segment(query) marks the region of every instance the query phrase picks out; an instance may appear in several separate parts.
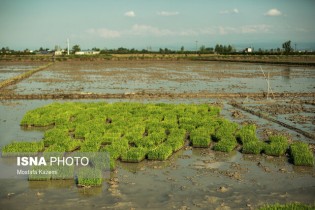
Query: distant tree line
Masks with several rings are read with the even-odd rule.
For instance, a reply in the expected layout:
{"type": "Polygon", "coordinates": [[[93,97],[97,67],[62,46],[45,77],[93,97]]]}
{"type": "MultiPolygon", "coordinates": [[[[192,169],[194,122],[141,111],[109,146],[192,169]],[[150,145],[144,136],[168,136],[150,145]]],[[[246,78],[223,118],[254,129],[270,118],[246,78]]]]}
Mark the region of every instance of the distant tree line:
{"type": "Polygon", "coordinates": [[[226,54],[231,53],[236,51],[231,45],[227,45],[217,44],[215,47],[214,51],[217,53],[222,54],[226,54]]]}
{"type": "MultiPolygon", "coordinates": [[[[283,43],[281,48],[279,48],[264,50],[260,48],[257,50],[252,49],[252,52],[238,51],[238,53],[233,46],[229,44],[228,45],[216,44],[214,48],[212,47],[207,47],[204,45],[200,46],[197,50],[186,50],[183,45],[179,50],[175,50],[167,48],[161,48],[157,51],[153,51],[150,46],[146,49],[139,50],[134,48],[128,49],[129,48],[120,47],[116,49],[105,49],[107,48],[102,49],[95,47],[92,48],[93,51],[98,51],[102,54],[187,54],[220,54],[247,54],[260,55],[265,54],[269,55],[288,54],[315,54],[315,52],[306,52],[308,51],[300,52],[296,52],[291,46],[291,42],[290,40],[283,43]]],[[[9,47],[1,47],[0,54],[5,55],[10,55],[8,54],[17,55],[22,55],[43,54],[47,54],[52,53],[55,51],[48,48],[39,47],[39,49],[32,51],[28,49],[18,51],[10,49],[9,47]]],[[[81,51],[80,45],[76,44],[71,48],[71,54],[75,54],[75,52],[81,51]]],[[[63,50],[59,47],[55,45],[55,50],[62,50],[63,52],[64,56],[67,52],[67,49],[63,49],[63,50]]]]}

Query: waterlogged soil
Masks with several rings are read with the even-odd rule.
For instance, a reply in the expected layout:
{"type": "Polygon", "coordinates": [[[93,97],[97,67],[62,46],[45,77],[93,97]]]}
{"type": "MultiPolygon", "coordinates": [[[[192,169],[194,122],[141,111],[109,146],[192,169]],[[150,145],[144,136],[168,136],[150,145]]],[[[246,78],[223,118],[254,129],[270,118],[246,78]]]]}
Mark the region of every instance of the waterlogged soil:
{"type": "MultiPolygon", "coordinates": [[[[145,161],[135,164],[117,162],[117,167],[103,183],[102,187],[88,188],[77,188],[73,180],[67,181],[35,181],[4,179],[0,179],[0,206],[4,206],[9,209],[134,209],[254,209],[266,203],[273,203],[278,202],[283,203],[295,201],[312,204],[314,203],[315,185],[315,167],[297,167],[288,162],[288,157],[274,157],[262,155],[245,155],[236,150],[230,153],[214,152],[211,148],[203,149],[197,149],[186,145],[183,149],[176,153],[168,161],[145,161]]],[[[43,136],[43,132],[39,130],[24,130],[19,127],[19,123],[25,112],[53,102],[53,100],[33,100],[29,101],[2,101],[0,105],[0,147],[14,140],[40,140],[43,136]]],[[[311,139],[307,139],[294,132],[273,123],[237,109],[226,103],[213,100],[203,99],[145,100],[136,102],[196,103],[214,103],[223,105],[222,115],[231,120],[240,123],[252,122],[258,126],[258,137],[263,139],[272,132],[280,132],[289,136],[291,140],[302,140],[314,143],[311,139]]],[[[106,102],[128,101],[129,100],[108,100],[106,102]]],[[[2,159],[0,165],[5,163],[2,159]]]]}
{"type": "Polygon", "coordinates": [[[38,62],[0,62],[0,82],[26,72],[27,71],[34,69],[42,65],[44,63],[38,62]]]}
{"type": "Polygon", "coordinates": [[[90,62],[71,61],[67,62],[57,62],[52,66],[42,71],[36,73],[29,78],[9,87],[1,91],[8,94],[12,93],[17,94],[48,94],[53,93],[58,94],[71,93],[126,94],[131,94],[144,92],[155,93],[171,93],[175,94],[186,93],[198,93],[202,92],[213,93],[236,93],[243,92],[254,93],[267,91],[267,85],[265,77],[269,77],[272,90],[279,93],[292,92],[314,92],[315,88],[315,67],[303,67],[271,65],[261,65],[264,72],[263,75],[259,64],[229,63],[223,62],[208,62],[200,61],[196,62],[182,61],[98,61],[90,62]]]}

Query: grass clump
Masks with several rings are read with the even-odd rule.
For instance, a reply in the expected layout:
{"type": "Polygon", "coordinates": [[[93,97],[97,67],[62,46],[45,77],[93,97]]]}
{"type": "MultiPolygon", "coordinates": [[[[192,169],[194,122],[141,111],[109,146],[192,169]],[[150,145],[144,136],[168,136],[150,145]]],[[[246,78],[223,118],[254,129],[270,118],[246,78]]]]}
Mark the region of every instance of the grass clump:
{"type": "Polygon", "coordinates": [[[264,150],[265,154],[273,156],[281,156],[285,154],[288,148],[288,141],[286,137],[281,135],[274,135],[276,136],[271,136],[269,137],[269,141],[270,143],[265,145],[264,148],[264,150]]]}
{"type": "Polygon", "coordinates": [[[2,150],[2,156],[4,157],[13,156],[34,155],[41,151],[43,151],[44,147],[44,145],[43,141],[39,141],[41,142],[14,142],[3,147],[2,150]]]}
{"type": "Polygon", "coordinates": [[[294,142],[290,147],[291,155],[293,162],[294,165],[301,166],[314,166],[314,159],[312,151],[309,149],[308,144],[301,142],[294,142]]]}

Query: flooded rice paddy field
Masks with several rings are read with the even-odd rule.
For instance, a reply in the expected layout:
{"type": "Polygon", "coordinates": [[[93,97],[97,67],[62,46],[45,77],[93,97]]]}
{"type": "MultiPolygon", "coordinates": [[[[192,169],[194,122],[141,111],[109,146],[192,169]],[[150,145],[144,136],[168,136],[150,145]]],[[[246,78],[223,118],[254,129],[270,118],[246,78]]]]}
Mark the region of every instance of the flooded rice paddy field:
{"type": "MultiPolygon", "coordinates": [[[[164,62],[133,61],[107,61],[105,62],[72,62],[56,63],[52,66],[44,70],[39,72],[15,85],[6,88],[6,91],[21,94],[71,93],[91,93],[114,94],[149,92],[158,93],[162,92],[171,93],[189,93],[208,92],[212,93],[221,92],[221,93],[258,92],[267,91],[266,81],[260,68],[260,64],[249,64],[212,62],[162,61],[164,62]]],[[[314,67],[297,67],[262,65],[266,78],[269,72],[271,86],[275,92],[314,92],[315,88],[314,84],[315,76],[314,67]]]]}
{"type": "MultiPolygon", "coordinates": [[[[117,167],[103,183],[102,187],[86,188],[78,188],[73,180],[67,181],[36,181],[0,179],[0,206],[9,209],[148,209],[256,209],[266,203],[284,203],[296,201],[311,204],[315,202],[315,167],[298,167],[289,162],[287,157],[274,157],[263,155],[246,155],[241,153],[238,148],[230,153],[215,152],[211,148],[203,149],[192,148],[187,142],[185,147],[176,153],[167,161],[143,161],[139,163],[125,163],[117,162],[117,167]]],[[[221,92],[231,93],[238,92],[259,92],[266,91],[266,82],[258,64],[202,62],[151,62],[146,61],[128,62],[74,62],[56,63],[52,66],[0,91],[7,93],[22,94],[68,93],[86,92],[97,93],[168,92],[174,93],[221,92]]],[[[298,132],[230,105],[231,100],[241,103],[242,107],[249,108],[257,112],[262,112],[273,118],[311,134],[315,134],[315,106],[313,97],[304,98],[296,97],[270,100],[246,98],[210,98],[139,99],[77,100],[81,102],[103,101],[110,102],[177,103],[214,103],[222,106],[222,116],[240,124],[249,122],[256,124],[258,137],[265,140],[270,133],[281,133],[287,135],[290,140],[298,140],[310,143],[314,151],[314,139],[306,137],[298,132]]],[[[57,101],[62,103],[69,100],[1,100],[0,105],[0,148],[12,141],[32,141],[42,139],[45,131],[39,129],[26,129],[19,126],[22,117],[28,111],[57,101]]],[[[315,92],[315,67],[308,67],[261,65],[264,71],[269,73],[271,85],[274,92],[315,92]]],[[[4,68],[10,69],[10,64],[1,64],[4,68]]],[[[0,167],[8,163],[1,159],[0,167]]]]}
{"type": "Polygon", "coordinates": [[[0,82],[5,80],[23,73],[30,70],[38,67],[42,65],[44,63],[36,62],[27,62],[29,63],[23,62],[0,62],[0,82]]]}
{"type": "MultiPolygon", "coordinates": [[[[125,163],[117,162],[117,170],[111,173],[109,178],[104,181],[102,187],[88,188],[77,188],[73,181],[33,181],[0,179],[0,204],[8,209],[22,208],[27,209],[36,209],[44,207],[48,209],[74,209],[129,209],[133,208],[142,209],[254,209],[266,203],[299,201],[305,203],[313,203],[315,191],[315,167],[298,167],[288,162],[288,157],[274,157],[263,155],[244,155],[237,149],[230,153],[215,152],[211,149],[196,149],[187,144],[184,148],[175,154],[167,161],[144,161],[140,163],[125,163]]],[[[0,108],[1,115],[0,128],[0,147],[14,140],[21,141],[37,140],[43,138],[44,131],[38,129],[26,130],[20,127],[19,123],[24,113],[35,108],[54,102],[54,100],[22,100],[18,101],[2,101],[0,108]]],[[[306,141],[314,143],[313,139],[308,139],[295,132],[268,121],[239,110],[224,102],[221,115],[237,123],[252,122],[258,126],[258,137],[264,139],[269,132],[279,132],[288,135],[290,139],[306,141]]],[[[111,100],[95,100],[110,102],[129,102],[157,103],[161,102],[172,103],[214,103],[218,101],[209,99],[139,100],[113,99],[111,100]]],[[[91,100],[78,100],[82,102],[91,102],[91,100]]],[[[8,163],[1,161],[1,165],[8,163]]]]}

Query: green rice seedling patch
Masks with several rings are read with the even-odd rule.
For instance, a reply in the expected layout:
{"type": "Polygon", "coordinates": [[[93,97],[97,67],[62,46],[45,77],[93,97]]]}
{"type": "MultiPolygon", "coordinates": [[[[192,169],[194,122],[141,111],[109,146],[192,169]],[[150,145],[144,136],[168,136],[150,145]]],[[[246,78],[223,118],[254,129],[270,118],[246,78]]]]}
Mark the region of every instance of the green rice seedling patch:
{"type": "Polygon", "coordinates": [[[220,141],[214,145],[213,149],[216,151],[226,152],[230,152],[235,149],[237,145],[237,141],[235,137],[236,136],[234,136],[230,134],[226,134],[226,135],[220,137],[220,141]]]}
{"type": "Polygon", "coordinates": [[[54,129],[47,130],[44,135],[44,139],[43,141],[45,145],[45,146],[49,146],[55,144],[60,144],[65,141],[68,141],[72,138],[69,135],[68,130],[64,129],[56,128],[52,128],[54,129]]]}
{"type": "Polygon", "coordinates": [[[51,179],[52,175],[50,172],[52,167],[48,165],[46,166],[32,166],[29,173],[28,180],[31,181],[46,181],[51,179]]]}
{"type": "Polygon", "coordinates": [[[244,143],[242,149],[242,153],[249,154],[260,154],[264,147],[264,143],[260,141],[257,138],[257,140],[244,143]]]}
{"type": "Polygon", "coordinates": [[[151,149],[148,153],[148,159],[151,160],[158,160],[162,161],[167,159],[172,155],[173,151],[173,147],[167,144],[162,144],[157,147],[153,149],[151,149]]]}
{"type": "Polygon", "coordinates": [[[288,142],[287,138],[284,136],[278,135],[274,135],[276,136],[270,136],[269,139],[270,143],[264,145],[264,150],[265,154],[273,156],[281,156],[285,154],[287,150],[289,145],[288,142]]]}
{"type": "Polygon", "coordinates": [[[259,208],[259,210],[314,210],[315,208],[315,206],[314,205],[310,205],[299,203],[293,203],[281,204],[275,203],[277,204],[271,204],[265,205],[259,208]]]}
{"type": "Polygon", "coordinates": [[[84,168],[80,168],[77,174],[77,182],[78,186],[101,186],[102,184],[102,171],[96,168],[86,167],[82,167],[84,168]]]}
{"type": "Polygon", "coordinates": [[[226,136],[234,136],[235,133],[238,127],[238,124],[234,123],[224,119],[223,118],[221,122],[219,122],[219,125],[214,135],[213,134],[214,140],[218,141],[225,137],[226,136]]]}
{"type": "Polygon", "coordinates": [[[44,145],[43,141],[39,141],[41,142],[14,142],[7,145],[2,148],[2,155],[3,157],[14,156],[33,155],[37,154],[39,152],[44,150],[44,145]]]}
{"type": "Polygon", "coordinates": [[[138,147],[132,147],[124,153],[122,155],[121,160],[125,162],[134,162],[132,163],[140,162],[145,159],[147,153],[147,149],[146,148],[138,147]]]}
{"type": "Polygon", "coordinates": [[[313,154],[311,150],[308,146],[308,144],[301,142],[294,142],[290,147],[291,157],[293,161],[293,164],[299,166],[314,166],[314,159],[313,154]]]}
{"type": "Polygon", "coordinates": [[[243,145],[242,150],[243,153],[250,154],[260,154],[264,148],[264,143],[259,140],[256,135],[256,126],[254,125],[246,125],[237,131],[236,136],[237,140],[243,145]]]}
{"type": "Polygon", "coordinates": [[[75,169],[73,165],[71,166],[62,166],[54,165],[50,167],[50,171],[51,170],[57,171],[51,175],[51,179],[54,180],[70,180],[74,178],[74,173],[75,169]]]}
{"type": "Polygon", "coordinates": [[[129,162],[138,162],[146,158],[163,160],[173,153],[182,148],[187,140],[195,147],[209,147],[213,139],[214,143],[213,149],[219,151],[230,152],[242,143],[242,153],[258,154],[263,151],[269,155],[279,156],[285,154],[288,147],[288,141],[280,137],[270,137],[270,143],[263,143],[256,137],[256,127],[252,125],[243,126],[238,130],[238,125],[220,116],[220,108],[204,104],[171,104],[159,103],[155,104],[133,103],[116,103],[110,104],[101,102],[97,103],[69,103],[53,103],[28,112],[24,116],[21,122],[22,126],[42,126],[47,127],[43,140],[39,143],[20,145],[16,143],[5,146],[2,151],[4,156],[11,152],[31,152],[36,153],[40,151],[51,152],[69,152],[73,151],[94,152],[100,151],[109,152],[112,165],[119,159],[129,162]]]}
{"type": "Polygon", "coordinates": [[[121,158],[122,154],[123,154],[127,151],[129,147],[128,140],[126,138],[122,138],[120,139],[112,142],[111,145],[108,145],[102,148],[100,151],[105,151],[109,153],[110,159],[116,160],[120,158],[121,158]]]}
{"type": "Polygon", "coordinates": [[[172,147],[173,152],[175,152],[181,149],[185,144],[185,139],[179,136],[169,136],[165,142],[165,144],[166,144],[172,147]]]}

